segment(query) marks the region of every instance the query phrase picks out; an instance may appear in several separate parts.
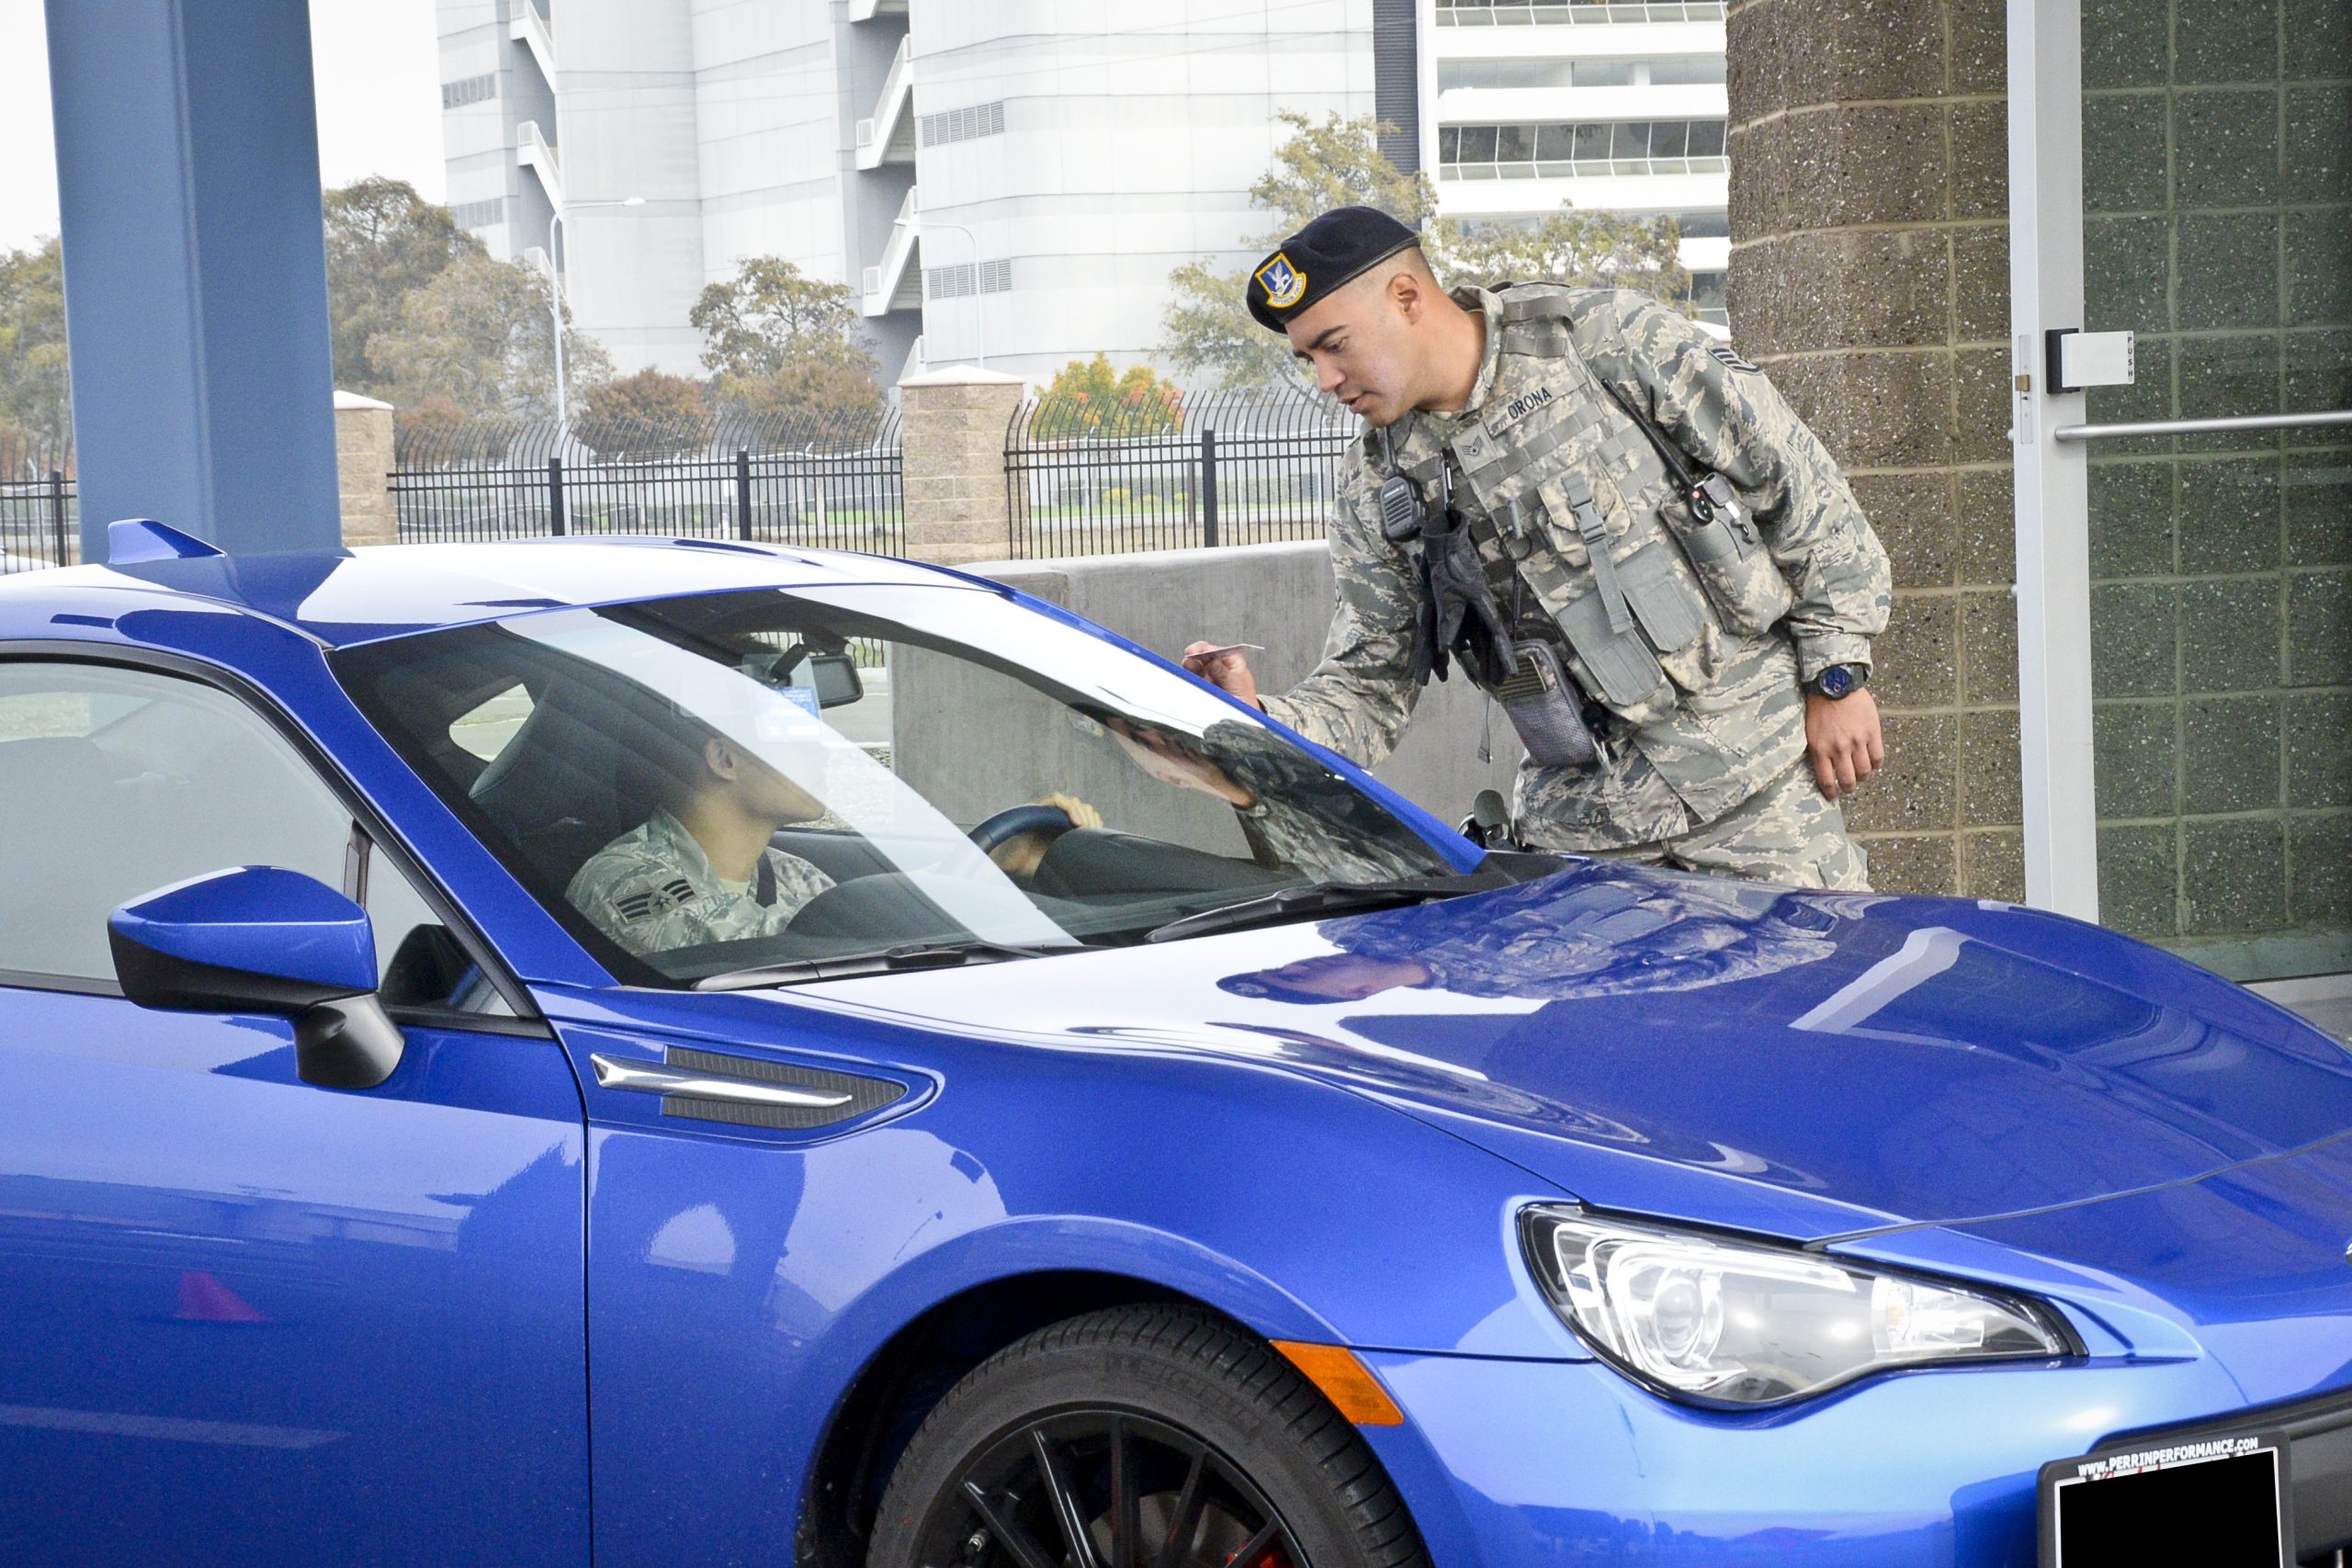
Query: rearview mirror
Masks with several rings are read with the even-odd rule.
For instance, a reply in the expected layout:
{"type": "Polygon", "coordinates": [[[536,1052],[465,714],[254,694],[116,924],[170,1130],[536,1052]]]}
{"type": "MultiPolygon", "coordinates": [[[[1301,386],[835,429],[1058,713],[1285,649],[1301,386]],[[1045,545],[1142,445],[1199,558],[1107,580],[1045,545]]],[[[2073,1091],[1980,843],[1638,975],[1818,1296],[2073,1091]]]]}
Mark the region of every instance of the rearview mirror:
{"type": "Polygon", "coordinates": [[[171,1011],[264,1013],[293,1019],[299,1076],[306,1082],[338,1089],[373,1089],[387,1079],[401,1059],[404,1040],[379,1002],[373,931],[365,909],[337,891],[302,874],[270,866],[246,866],[211,873],[148,893],[118,908],[108,919],[108,933],[117,976],[126,998],[141,1007],[171,1011]]]}
{"type": "Polygon", "coordinates": [[[820,709],[844,705],[860,701],[864,694],[861,676],[854,660],[847,652],[817,652],[810,653],[808,662],[811,681],[820,709]]]}

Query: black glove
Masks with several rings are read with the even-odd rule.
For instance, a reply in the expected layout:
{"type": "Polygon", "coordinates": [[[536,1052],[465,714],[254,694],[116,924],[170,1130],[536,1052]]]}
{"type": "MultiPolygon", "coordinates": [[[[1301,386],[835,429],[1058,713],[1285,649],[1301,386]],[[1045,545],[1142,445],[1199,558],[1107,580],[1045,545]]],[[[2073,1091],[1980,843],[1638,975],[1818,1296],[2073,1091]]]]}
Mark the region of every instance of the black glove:
{"type": "Polygon", "coordinates": [[[1418,590],[1409,671],[1417,684],[1426,684],[1432,673],[1441,682],[1448,678],[1449,655],[1436,640],[1437,609],[1426,553],[1417,553],[1412,561],[1418,590]]]}
{"type": "Polygon", "coordinates": [[[1498,611],[1476,546],[1466,528],[1457,526],[1442,532],[1423,530],[1424,560],[1429,590],[1426,600],[1433,614],[1432,646],[1436,650],[1459,652],[1473,677],[1488,688],[1498,684],[1510,674],[1513,663],[1509,626],[1498,611]]]}

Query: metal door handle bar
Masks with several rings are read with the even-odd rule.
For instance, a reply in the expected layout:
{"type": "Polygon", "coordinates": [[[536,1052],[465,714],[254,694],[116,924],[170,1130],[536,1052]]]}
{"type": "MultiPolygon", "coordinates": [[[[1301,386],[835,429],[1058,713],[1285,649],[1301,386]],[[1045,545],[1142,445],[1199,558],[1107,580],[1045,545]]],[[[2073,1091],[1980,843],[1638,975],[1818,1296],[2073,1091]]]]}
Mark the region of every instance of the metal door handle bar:
{"type": "Polygon", "coordinates": [[[2262,431],[2306,427],[2352,425],[2352,409],[2301,412],[2130,423],[2087,423],[2059,427],[2052,432],[2053,441],[2070,443],[2132,437],[2262,431]]]}
{"type": "Polygon", "coordinates": [[[591,1060],[598,1084],[605,1088],[652,1093],[663,1096],[760,1106],[818,1110],[837,1108],[849,1102],[852,1097],[846,1093],[803,1089],[702,1074],[680,1072],[592,1054],[591,1060]]]}

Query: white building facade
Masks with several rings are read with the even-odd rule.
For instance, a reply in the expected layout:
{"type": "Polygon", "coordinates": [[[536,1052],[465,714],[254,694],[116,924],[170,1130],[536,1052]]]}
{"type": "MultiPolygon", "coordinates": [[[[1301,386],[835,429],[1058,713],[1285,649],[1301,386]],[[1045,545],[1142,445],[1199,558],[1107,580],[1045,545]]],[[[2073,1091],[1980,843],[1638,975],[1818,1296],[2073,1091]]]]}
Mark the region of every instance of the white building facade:
{"type": "Polygon", "coordinates": [[[854,290],[887,379],[945,362],[975,362],[1038,381],[1100,351],[1120,366],[1151,361],[1161,341],[1170,271],[1204,257],[1227,269],[1255,259],[1266,221],[1247,196],[1287,133],[1278,114],[1380,116],[1398,128],[1386,145],[1398,163],[1430,172],[1444,212],[1475,221],[1521,222],[1561,203],[1679,218],[1702,303],[1719,311],[1726,254],[1722,6],[1719,3],[1494,5],[1458,0],[1162,0],[1149,6],[1086,0],[440,0],[444,112],[451,209],[499,256],[537,260],[558,253],[575,324],[610,349],[618,368],[698,373],[701,339],[687,319],[700,290],[753,255],[776,255],[854,290]]]}
{"type": "Polygon", "coordinates": [[[777,254],[857,294],[887,378],[930,365],[969,360],[1042,381],[1069,361],[1104,351],[1119,365],[1148,361],[1160,342],[1170,272],[1205,255],[1231,267],[1251,258],[1265,220],[1247,195],[1285,135],[1277,113],[1363,115],[1374,108],[1373,0],[1306,0],[1244,9],[1230,0],[1165,0],[1149,7],[1068,0],[441,0],[446,133],[452,209],[503,257],[546,250],[549,220],[563,210],[560,249],[574,323],[610,348],[618,368],[698,372],[701,340],[686,319],[699,291],[752,255],[777,254]]]}
{"type": "Polygon", "coordinates": [[[1442,213],[1471,222],[1522,222],[1568,204],[1629,215],[1674,217],[1681,225],[1683,256],[1702,320],[1724,324],[1724,277],[1729,256],[1724,5],[1718,0],[1497,4],[1483,0],[1418,0],[1419,158],[1435,181],[1442,213]]]}

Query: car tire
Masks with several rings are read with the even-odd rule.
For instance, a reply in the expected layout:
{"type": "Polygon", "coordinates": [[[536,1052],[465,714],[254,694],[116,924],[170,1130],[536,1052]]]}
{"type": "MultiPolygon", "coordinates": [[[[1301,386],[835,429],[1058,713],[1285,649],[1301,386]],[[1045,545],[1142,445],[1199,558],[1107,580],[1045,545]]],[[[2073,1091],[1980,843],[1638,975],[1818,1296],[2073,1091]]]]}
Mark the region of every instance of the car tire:
{"type": "Polygon", "coordinates": [[[1023,1564],[1097,1562],[1155,1568],[1429,1568],[1425,1549],[1402,1499],[1362,1436],[1302,1374],[1266,1343],[1208,1311],[1149,1303],[1091,1313],[1044,1328],[996,1354],[957,1382],[923,1422],[893,1471],[877,1517],[867,1568],[1023,1568],[1023,1564]],[[1091,1554],[1072,1550],[1070,1529],[1091,1536],[1091,1554]],[[1161,1550],[1182,1531],[1179,1555],[1161,1550]]]}

